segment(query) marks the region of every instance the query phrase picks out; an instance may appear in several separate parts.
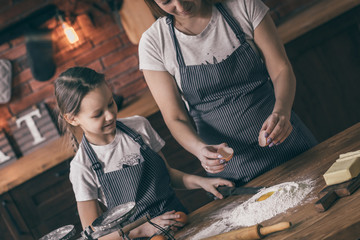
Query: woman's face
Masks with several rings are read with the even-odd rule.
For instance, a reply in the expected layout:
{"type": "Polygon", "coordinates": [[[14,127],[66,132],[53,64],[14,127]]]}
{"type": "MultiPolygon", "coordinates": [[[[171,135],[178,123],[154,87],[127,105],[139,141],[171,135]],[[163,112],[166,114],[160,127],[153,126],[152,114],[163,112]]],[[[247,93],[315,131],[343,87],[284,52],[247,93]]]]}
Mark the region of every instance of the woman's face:
{"type": "Polygon", "coordinates": [[[202,0],[155,0],[155,1],[162,10],[176,17],[191,17],[195,16],[200,13],[201,8],[202,0]]]}
{"type": "Polygon", "coordinates": [[[81,127],[89,141],[94,144],[102,144],[112,139],[114,135],[116,127],[116,121],[117,107],[113,99],[112,93],[109,88],[106,84],[101,84],[100,86],[91,91],[83,98],[81,103],[79,112],[74,118],[76,124],[81,127]]]}

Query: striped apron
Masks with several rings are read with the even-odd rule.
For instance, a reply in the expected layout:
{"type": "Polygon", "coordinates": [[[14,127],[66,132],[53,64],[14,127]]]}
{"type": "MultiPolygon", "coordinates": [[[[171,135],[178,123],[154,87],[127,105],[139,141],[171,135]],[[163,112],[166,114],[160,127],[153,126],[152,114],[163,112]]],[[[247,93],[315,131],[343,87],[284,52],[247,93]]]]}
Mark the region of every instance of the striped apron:
{"type": "Polygon", "coordinates": [[[275,102],[274,89],[265,65],[260,56],[256,53],[245,39],[245,35],[240,26],[221,4],[215,5],[233,31],[241,44],[230,56],[221,62],[215,64],[186,66],[183,57],[179,44],[174,31],[173,20],[170,15],[167,19],[170,33],[172,37],[180,72],[182,93],[189,106],[189,114],[193,119],[199,136],[208,144],[213,145],[225,142],[234,149],[234,156],[222,172],[215,174],[207,173],[212,177],[222,177],[233,181],[239,186],[249,181],[259,175],[283,163],[317,144],[316,140],[311,133],[293,111],[290,120],[294,130],[285,141],[276,147],[259,147],[258,142],[258,136],[263,123],[272,112],[275,102]]]}
{"type": "Polygon", "coordinates": [[[136,209],[135,214],[129,219],[133,221],[143,216],[147,213],[153,218],[164,213],[164,212],[174,210],[187,212],[187,211],[176,196],[174,191],[170,185],[170,177],[166,166],[163,159],[147,145],[144,142],[140,134],[131,129],[119,121],[116,122],[118,130],[119,129],[128,135],[136,142],[140,145],[140,152],[143,159],[139,164],[112,172],[104,173],[103,169],[93,149],[84,135],[82,143],[95,171],[98,178],[106,199],[108,210],[117,206],[132,201],[136,203],[136,209]]]}

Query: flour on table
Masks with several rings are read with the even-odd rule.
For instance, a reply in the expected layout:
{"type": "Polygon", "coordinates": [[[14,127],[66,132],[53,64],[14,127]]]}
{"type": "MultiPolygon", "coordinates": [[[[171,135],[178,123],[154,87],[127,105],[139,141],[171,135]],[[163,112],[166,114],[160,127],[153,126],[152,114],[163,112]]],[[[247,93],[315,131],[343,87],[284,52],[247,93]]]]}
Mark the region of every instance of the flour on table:
{"type": "Polygon", "coordinates": [[[295,182],[287,182],[270,187],[262,189],[258,193],[242,204],[238,205],[238,203],[232,204],[221,210],[215,212],[211,217],[211,219],[216,221],[211,225],[203,229],[195,235],[191,236],[191,240],[197,240],[215,235],[233,230],[239,227],[246,227],[258,224],[275,216],[285,211],[302,203],[306,196],[310,193],[313,188],[313,184],[311,180],[305,180],[307,181],[295,182]],[[261,196],[270,192],[274,192],[270,197],[262,201],[255,201],[261,196]]]}

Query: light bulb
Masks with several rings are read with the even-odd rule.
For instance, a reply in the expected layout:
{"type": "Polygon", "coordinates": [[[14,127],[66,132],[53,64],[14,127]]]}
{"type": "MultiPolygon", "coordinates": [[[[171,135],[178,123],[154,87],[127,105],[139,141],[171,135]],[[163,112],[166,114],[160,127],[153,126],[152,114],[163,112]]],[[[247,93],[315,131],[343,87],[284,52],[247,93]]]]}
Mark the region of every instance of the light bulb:
{"type": "Polygon", "coordinates": [[[74,29],[65,22],[64,23],[63,21],[62,26],[64,30],[64,32],[69,42],[72,44],[78,41],[79,39],[79,38],[74,29]]]}

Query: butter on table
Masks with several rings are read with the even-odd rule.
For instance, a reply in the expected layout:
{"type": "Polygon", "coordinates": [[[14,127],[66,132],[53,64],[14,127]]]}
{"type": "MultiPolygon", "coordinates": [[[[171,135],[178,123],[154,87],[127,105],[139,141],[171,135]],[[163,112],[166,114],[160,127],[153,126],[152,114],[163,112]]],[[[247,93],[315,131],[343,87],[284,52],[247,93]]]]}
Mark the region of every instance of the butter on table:
{"type": "Polygon", "coordinates": [[[356,157],[360,157],[360,150],[358,150],[356,151],[350,152],[342,154],[339,155],[339,159],[336,160],[337,162],[346,160],[356,157]]]}
{"type": "Polygon", "coordinates": [[[345,160],[337,161],[329,168],[323,176],[327,185],[331,185],[341,183],[349,180],[359,175],[360,171],[360,156],[355,156],[357,157],[349,157],[345,160]]]}

